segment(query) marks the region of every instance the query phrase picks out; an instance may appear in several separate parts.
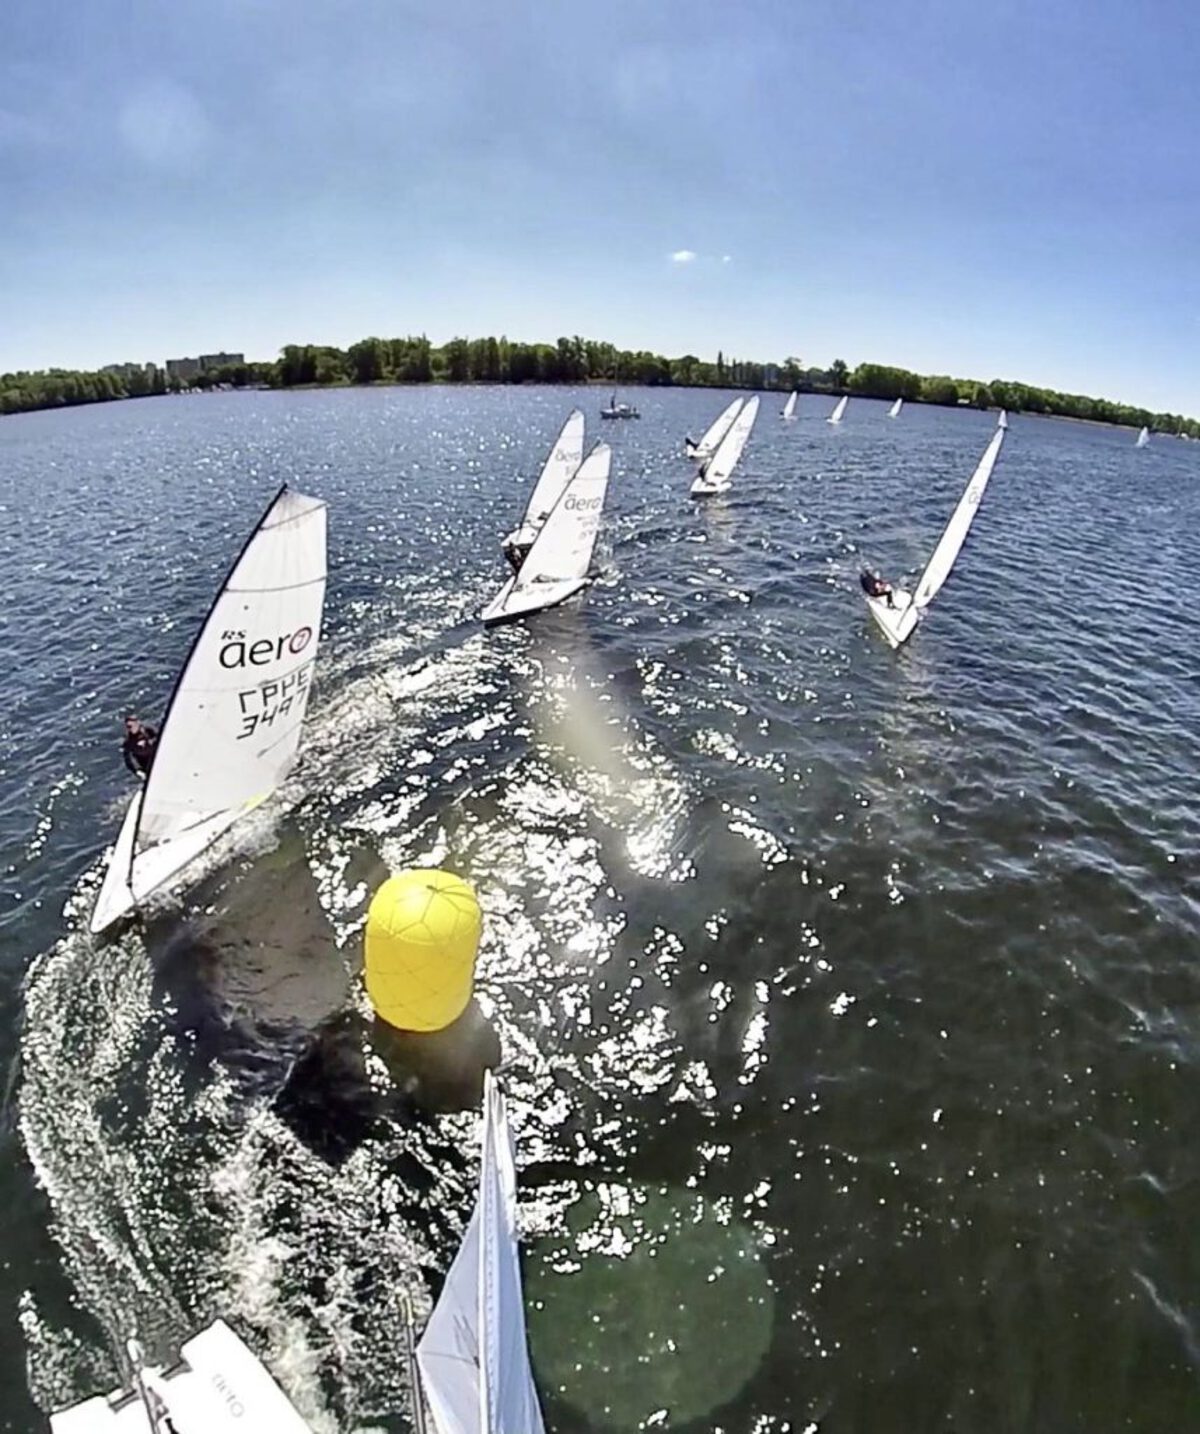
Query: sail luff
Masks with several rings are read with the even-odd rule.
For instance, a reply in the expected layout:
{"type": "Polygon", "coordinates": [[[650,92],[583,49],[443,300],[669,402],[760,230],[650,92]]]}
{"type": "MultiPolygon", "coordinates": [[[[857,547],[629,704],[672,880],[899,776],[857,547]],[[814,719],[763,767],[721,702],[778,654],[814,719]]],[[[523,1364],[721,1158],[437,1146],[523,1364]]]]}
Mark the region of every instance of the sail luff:
{"type": "Polygon", "coordinates": [[[739,396],[726,406],[705,432],[694,450],[694,456],[702,461],[712,456],[731,427],[742,407],[744,400],[739,396]]]}

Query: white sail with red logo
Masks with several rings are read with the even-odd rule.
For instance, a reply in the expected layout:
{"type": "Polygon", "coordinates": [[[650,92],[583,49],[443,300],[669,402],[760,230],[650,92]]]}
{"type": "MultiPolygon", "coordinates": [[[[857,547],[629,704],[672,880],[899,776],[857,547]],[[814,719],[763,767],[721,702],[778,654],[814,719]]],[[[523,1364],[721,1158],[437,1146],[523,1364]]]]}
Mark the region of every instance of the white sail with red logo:
{"type": "Polygon", "coordinates": [[[283,487],[267,509],[221,587],[180,674],[162,721],[153,765],[144,786],[132,804],[112,856],[91,921],[92,933],[104,930],[171,879],[279,784],[298,748],[319,638],[326,580],[326,504],[283,487]]]}

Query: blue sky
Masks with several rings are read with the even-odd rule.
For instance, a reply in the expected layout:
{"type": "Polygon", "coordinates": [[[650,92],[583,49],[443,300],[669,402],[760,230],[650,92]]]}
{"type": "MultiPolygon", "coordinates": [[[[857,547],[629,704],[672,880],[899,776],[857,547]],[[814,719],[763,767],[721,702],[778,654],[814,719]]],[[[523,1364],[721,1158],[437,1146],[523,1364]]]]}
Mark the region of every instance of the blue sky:
{"type": "Polygon", "coordinates": [[[83,366],[227,349],[270,358],[285,341],[346,343],[369,333],[499,333],[535,340],[576,333],[670,353],[883,362],[977,378],[1008,377],[1200,415],[1200,17],[1191,0],[984,0],[824,0],[721,0],[410,0],[5,0],[0,55],[0,367],[83,366]]]}

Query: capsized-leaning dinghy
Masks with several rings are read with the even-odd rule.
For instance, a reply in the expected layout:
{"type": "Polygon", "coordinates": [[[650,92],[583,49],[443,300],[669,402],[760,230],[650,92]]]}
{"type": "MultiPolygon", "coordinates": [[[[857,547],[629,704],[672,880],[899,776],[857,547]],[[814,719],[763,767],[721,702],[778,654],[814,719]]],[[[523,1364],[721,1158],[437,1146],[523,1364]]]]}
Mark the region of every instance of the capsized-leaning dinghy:
{"type": "Polygon", "coordinates": [[[581,410],[575,409],[569,415],[552,447],[529,499],[524,516],[516,528],[503,540],[502,547],[514,569],[519,569],[540,529],[560,496],[563,489],[582,463],[585,432],[585,419],[581,410]]]}
{"type": "Polygon", "coordinates": [[[502,1091],[489,1070],[485,1075],[481,1165],[477,1203],[438,1300],[415,1350],[419,1376],[414,1382],[415,1400],[422,1390],[435,1434],[543,1434],[544,1425],[529,1360],[518,1249],[515,1161],[502,1091]]]}
{"type": "Polygon", "coordinates": [[[107,1396],[96,1396],[51,1416],[51,1434],[233,1434],[237,1431],[259,1431],[263,1434],[313,1434],[310,1428],[267,1371],[230,1327],[219,1319],[181,1346],[181,1360],[168,1367],[147,1366],[136,1342],[130,1341],[131,1384],[107,1396]]]}
{"type": "Polygon", "coordinates": [[[827,422],[834,425],[838,425],[842,422],[849,400],[849,396],[847,395],[841,398],[828,418],[827,422]]]}
{"type": "Polygon", "coordinates": [[[692,496],[709,496],[727,491],[730,486],[731,475],[741,456],[757,417],[760,401],[756,395],[744,404],[710,460],[701,466],[690,490],[692,496]]]}
{"type": "Polygon", "coordinates": [[[326,581],[326,504],[288,489],[285,484],[260,520],[222,585],[180,673],[159,728],[159,739],[150,773],[130,805],[108,865],[89,925],[93,934],[101,933],[163,888],[278,786],[298,750],[319,640],[326,581]]]}
{"type": "Polygon", "coordinates": [[[866,595],[866,601],[872,616],[893,648],[899,648],[914,632],[926,609],[944,585],[964,544],[1002,447],[1006,430],[998,426],[958,503],[914,591],[894,590],[879,596],[866,595]]]}
{"type": "Polygon", "coordinates": [[[903,397],[897,397],[888,412],[887,417],[893,419],[898,417],[902,411],[903,403],[903,397]]]}
{"type": "Polygon", "coordinates": [[[693,461],[704,462],[711,458],[730,429],[744,403],[744,398],[738,397],[728,404],[704,433],[698,443],[694,443],[689,439],[685,439],[685,456],[693,461]]]}
{"type": "Polygon", "coordinates": [[[598,443],[567,482],[516,571],[481,615],[484,624],[491,625],[516,619],[563,602],[586,586],[611,470],[611,447],[598,443]]]}

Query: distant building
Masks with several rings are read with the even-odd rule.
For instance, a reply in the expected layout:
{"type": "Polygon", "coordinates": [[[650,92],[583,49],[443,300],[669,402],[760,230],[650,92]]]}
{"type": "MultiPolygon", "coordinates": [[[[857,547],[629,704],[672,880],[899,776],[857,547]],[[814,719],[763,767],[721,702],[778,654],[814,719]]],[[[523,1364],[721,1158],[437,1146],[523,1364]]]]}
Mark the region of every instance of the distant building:
{"type": "Polygon", "coordinates": [[[201,371],[209,371],[231,366],[242,366],[245,362],[244,355],[240,353],[219,353],[208,355],[201,355],[199,361],[201,371]]]}
{"type": "Polygon", "coordinates": [[[202,361],[195,358],[166,359],[166,369],[169,380],[177,380],[182,383],[189,383],[202,372],[202,361]]]}
{"type": "Polygon", "coordinates": [[[140,377],[152,366],[133,363],[118,363],[104,366],[101,371],[107,373],[111,373],[118,376],[127,381],[136,377],[140,377]]]}

